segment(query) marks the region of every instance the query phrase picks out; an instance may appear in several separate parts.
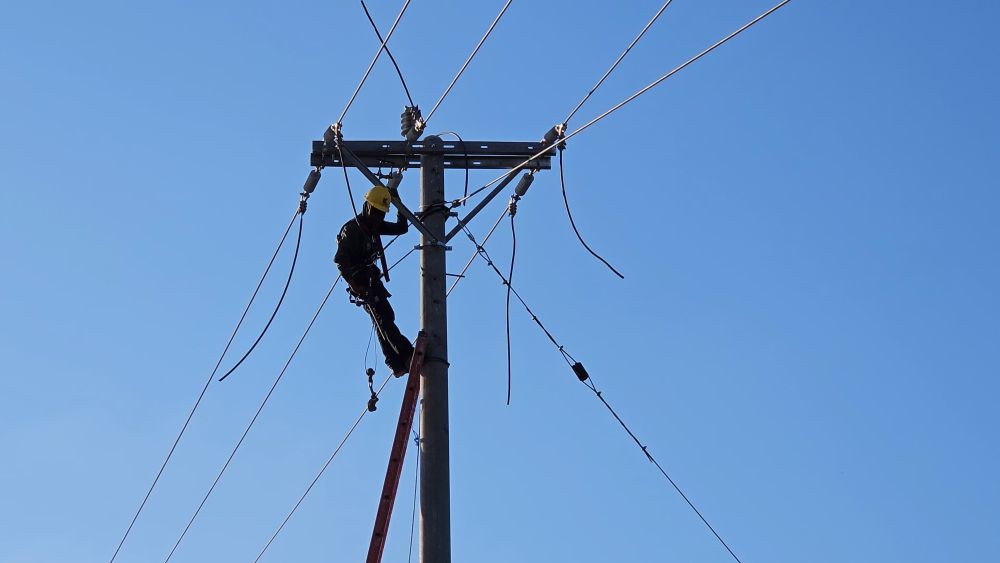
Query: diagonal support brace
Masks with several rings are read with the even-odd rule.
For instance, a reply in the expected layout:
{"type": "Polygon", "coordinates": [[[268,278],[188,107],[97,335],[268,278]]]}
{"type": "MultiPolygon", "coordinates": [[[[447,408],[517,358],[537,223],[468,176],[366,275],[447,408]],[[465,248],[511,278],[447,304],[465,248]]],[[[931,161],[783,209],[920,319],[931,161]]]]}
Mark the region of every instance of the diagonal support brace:
{"type": "MultiPolygon", "coordinates": [[[[438,238],[433,235],[426,227],[402,202],[395,190],[390,190],[392,197],[392,205],[418,230],[423,234],[436,242],[441,242],[438,238]]],[[[386,187],[377,176],[359,159],[355,153],[342,144],[339,148],[343,155],[346,162],[358,169],[373,185],[386,187]]]]}

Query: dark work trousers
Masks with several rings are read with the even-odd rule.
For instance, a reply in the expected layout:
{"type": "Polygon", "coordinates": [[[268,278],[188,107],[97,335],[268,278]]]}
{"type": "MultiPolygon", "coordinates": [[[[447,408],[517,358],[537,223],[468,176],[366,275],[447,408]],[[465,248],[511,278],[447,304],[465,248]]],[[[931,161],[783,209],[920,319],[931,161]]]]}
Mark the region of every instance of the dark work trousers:
{"type": "Polygon", "coordinates": [[[395,372],[407,371],[413,351],[413,347],[410,341],[401,333],[396,324],[394,311],[388,301],[389,294],[379,278],[374,278],[367,286],[356,283],[351,284],[352,289],[364,300],[364,307],[371,317],[375,327],[377,336],[384,355],[386,364],[395,372]]]}

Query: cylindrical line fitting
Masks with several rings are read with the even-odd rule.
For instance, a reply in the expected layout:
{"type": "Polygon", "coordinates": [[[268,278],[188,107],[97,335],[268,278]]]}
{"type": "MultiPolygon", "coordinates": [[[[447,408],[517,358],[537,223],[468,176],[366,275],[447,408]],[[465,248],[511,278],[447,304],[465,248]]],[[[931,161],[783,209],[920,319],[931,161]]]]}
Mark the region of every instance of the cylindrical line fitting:
{"type": "Polygon", "coordinates": [[[583,382],[589,379],[589,375],[585,368],[581,362],[577,362],[572,365],[572,369],[577,376],[580,381],[583,382]]]}
{"type": "Polygon", "coordinates": [[[515,193],[518,197],[522,197],[525,195],[533,181],[533,174],[525,173],[520,179],[515,189],[515,193]]]}
{"type": "Polygon", "coordinates": [[[303,191],[307,194],[312,194],[319,182],[321,177],[321,172],[318,170],[312,170],[309,174],[305,182],[303,187],[303,191]]]}

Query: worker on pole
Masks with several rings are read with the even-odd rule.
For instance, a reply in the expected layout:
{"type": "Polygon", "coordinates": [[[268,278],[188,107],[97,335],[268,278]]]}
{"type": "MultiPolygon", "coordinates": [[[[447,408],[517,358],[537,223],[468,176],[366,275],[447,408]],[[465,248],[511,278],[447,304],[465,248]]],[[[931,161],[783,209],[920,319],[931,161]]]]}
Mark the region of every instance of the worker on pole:
{"type": "Polygon", "coordinates": [[[395,223],[388,223],[384,220],[390,206],[391,194],[386,187],[377,184],[366,193],[362,213],[345,223],[337,236],[338,247],[334,259],[341,274],[349,286],[348,290],[356,304],[364,307],[371,317],[387,364],[395,376],[400,377],[408,372],[413,349],[411,342],[401,333],[396,324],[394,312],[388,300],[391,295],[382,283],[383,274],[388,281],[388,273],[381,272],[375,262],[380,258],[384,258],[380,235],[400,235],[408,232],[408,223],[402,215],[398,214],[395,223]]]}

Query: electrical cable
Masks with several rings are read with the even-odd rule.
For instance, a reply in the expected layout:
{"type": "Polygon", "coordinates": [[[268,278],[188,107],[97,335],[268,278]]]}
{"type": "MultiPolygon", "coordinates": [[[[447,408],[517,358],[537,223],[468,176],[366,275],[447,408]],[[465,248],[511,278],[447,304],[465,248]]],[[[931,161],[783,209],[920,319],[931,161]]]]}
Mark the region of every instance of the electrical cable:
{"type": "MultiPolygon", "coordinates": [[[[412,563],[412,552],[417,502],[419,487],[420,450],[420,435],[414,430],[416,448],[414,474],[414,491],[412,505],[409,543],[408,554],[408,563],[412,563]]],[[[418,418],[416,422],[419,428],[419,408],[418,411],[418,418]]]]}
{"type": "MultiPolygon", "coordinates": [[[[707,520],[683,491],[649,452],[647,446],[643,445],[631,429],[626,425],[618,414],[604,398],[602,393],[596,387],[588,373],[587,380],[580,380],[586,386],[591,389],[629,435],[637,444],[645,455],[657,468],[700,519],[738,563],[743,563],[711,524],[707,520]]],[[[501,279],[503,283],[518,299],[532,318],[545,334],[572,368],[576,361],[544,326],[525,301],[512,286],[509,279],[505,278],[493,262],[483,246],[478,244],[470,231],[466,228],[466,233],[477,247],[477,253],[493,270],[501,279]]]]}
{"type": "Polygon", "coordinates": [[[562,124],[567,124],[577,112],[596,91],[617,67],[634,46],[638,43],[647,31],[671,3],[674,0],[666,0],[666,1],[642,30],[621,54],[618,58],[591,89],[579,102],[563,121],[562,124]]]}
{"type": "Polygon", "coordinates": [[[340,139],[338,135],[336,146],[340,160],[343,165],[342,167],[344,175],[346,188],[348,193],[355,219],[359,227],[361,226],[356,205],[351,187],[347,166],[344,162],[340,139]]]}
{"type": "Polygon", "coordinates": [[[453,79],[445,91],[435,104],[424,120],[424,124],[428,123],[440,105],[450,92],[457,81],[464,72],[481,47],[490,35],[503,15],[513,0],[508,0],[505,4],[475,48],[453,79]]]}
{"type": "Polygon", "coordinates": [[[303,224],[304,214],[299,213],[299,225],[295,249],[292,262],[286,282],[279,299],[269,319],[256,339],[246,352],[235,365],[226,372],[218,381],[223,381],[239,367],[249,356],[260,342],[268,330],[280,309],[289,288],[295,269],[300,248],[303,224]]]}
{"type": "Polygon", "coordinates": [[[175,543],[164,562],[165,563],[170,560],[193,523],[217,485],[264,408],[294,358],[335,288],[342,278],[338,276],[329,289],[283,367],[280,371],[269,390],[224,464],[175,543]]]}
{"type": "MultiPolygon", "coordinates": [[[[464,279],[466,273],[477,256],[478,250],[474,250],[472,254],[460,274],[456,275],[456,280],[448,290],[445,297],[450,296],[451,292],[455,289],[460,280],[464,279]]],[[[482,242],[483,246],[489,240],[507,213],[506,208],[498,218],[482,242]]]]}
{"type": "Polygon", "coordinates": [[[624,276],[606,260],[592,249],[583,238],[576,226],[570,207],[568,200],[566,186],[564,178],[563,153],[563,149],[558,149],[559,165],[559,175],[563,199],[565,204],[565,208],[572,228],[578,239],[588,252],[603,263],[614,273],[620,278],[624,280],[624,276]]]}
{"type": "Polygon", "coordinates": [[[383,47],[386,53],[389,57],[398,75],[403,87],[410,106],[415,106],[400,68],[391,52],[385,44],[376,24],[373,19],[364,1],[365,0],[361,0],[361,5],[379,41],[383,43],[383,47]]]}
{"type": "MultiPolygon", "coordinates": [[[[437,136],[448,134],[455,136],[461,144],[465,160],[465,177],[463,197],[461,201],[464,205],[464,201],[469,197],[468,193],[469,181],[469,155],[466,143],[458,133],[454,131],[445,131],[437,134],[437,136]]],[[[457,204],[452,206],[457,207],[457,204]]]]}
{"type": "Polygon", "coordinates": [[[395,30],[399,22],[406,10],[411,0],[405,0],[403,5],[400,11],[386,36],[382,41],[380,46],[359,83],[341,114],[336,123],[341,124],[344,118],[353,104],[362,87],[368,78],[375,64],[395,30]]]}
{"type": "Polygon", "coordinates": [[[251,306],[254,302],[264,281],[268,274],[294,223],[300,212],[296,211],[288,224],[240,317],[228,341],[204,385],[172,445],[171,446],[154,479],[126,530],[109,563],[114,562],[128,536],[164,471],[201,402],[211,382],[215,376],[246,317],[251,306]]]}
{"type": "MultiPolygon", "coordinates": [[[[266,552],[316,484],[339,453],[352,434],[369,411],[366,407],[358,417],[316,475],[274,533],[272,535],[255,559],[254,563],[259,562],[266,552]]],[[[393,376],[388,375],[378,389],[376,395],[380,394],[389,381],[393,376]]]]}
{"type": "Polygon", "coordinates": [[[506,404],[510,406],[512,374],[511,351],[510,320],[510,304],[511,288],[517,244],[514,218],[516,213],[516,201],[512,198],[511,203],[508,208],[510,217],[511,234],[512,240],[510,266],[506,286],[506,303],[505,307],[506,333],[507,371],[507,399],[506,404]]]}
{"type": "Polygon", "coordinates": [[[773,7],[742,26],[738,29],[660,77],[651,83],[570,133],[556,140],[516,166],[474,191],[469,198],[502,180],[508,175],[524,169],[532,162],[542,156],[550,150],[589,128],[648,91],[730,40],[789,3],[792,0],[784,0],[773,7]]]}

